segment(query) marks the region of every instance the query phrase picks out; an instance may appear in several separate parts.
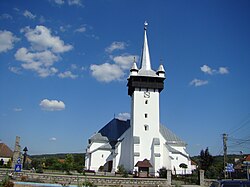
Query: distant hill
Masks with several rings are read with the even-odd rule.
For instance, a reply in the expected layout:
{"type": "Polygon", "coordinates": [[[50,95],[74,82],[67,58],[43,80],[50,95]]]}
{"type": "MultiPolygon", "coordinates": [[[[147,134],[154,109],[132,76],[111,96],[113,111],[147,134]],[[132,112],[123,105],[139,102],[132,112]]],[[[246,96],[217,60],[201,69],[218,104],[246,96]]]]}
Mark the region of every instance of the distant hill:
{"type": "Polygon", "coordinates": [[[56,154],[49,154],[33,155],[29,155],[30,158],[33,159],[31,158],[35,159],[48,158],[54,157],[52,158],[65,159],[66,157],[66,155],[70,154],[74,156],[74,157],[77,156],[83,156],[81,157],[85,158],[85,153],[60,153],[56,154]]]}

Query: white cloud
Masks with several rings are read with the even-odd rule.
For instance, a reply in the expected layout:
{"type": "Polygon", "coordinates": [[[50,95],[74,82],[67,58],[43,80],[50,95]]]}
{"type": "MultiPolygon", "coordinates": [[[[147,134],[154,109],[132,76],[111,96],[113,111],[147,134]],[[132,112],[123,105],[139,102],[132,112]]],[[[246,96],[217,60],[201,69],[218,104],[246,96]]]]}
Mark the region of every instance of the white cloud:
{"type": "Polygon", "coordinates": [[[24,32],[27,39],[31,44],[33,49],[36,50],[44,50],[49,49],[53,51],[55,53],[61,53],[66,52],[74,48],[73,47],[73,46],[68,44],[64,44],[64,41],[59,38],[61,37],[56,36],[52,36],[51,33],[50,29],[49,29],[44,26],[36,26],[36,28],[34,29],[29,28],[31,27],[26,27],[23,29],[21,29],[21,32],[24,32]]]}
{"type": "Polygon", "coordinates": [[[24,16],[30,19],[35,19],[36,15],[32,14],[30,11],[26,10],[25,10],[23,14],[24,16]]]}
{"type": "Polygon", "coordinates": [[[21,74],[21,68],[19,67],[9,67],[9,70],[14,73],[17,74],[21,74]]]}
{"type": "Polygon", "coordinates": [[[126,120],[130,119],[130,113],[119,113],[117,117],[116,118],[120,120],[126,121],[126,120]]]}
{"type": "Polygon", "coordinates": [[[56,141],[58,139],[54,137],[52,137],[48,140],[51,141],[56,141]]]}
{"type": "Polygon", "coordinates": [[[196,78],[192,80],[189,84],[192,86],[198,87],[201,86],[208,84],[208,81],[207,80],[203,80],[197,79],[196,78]]]}
{"type": "Polygon", "coordinates": [[[139,58],[137,55],[119,55],[121,56],[116,56],[112,58],[115,63],[120,66],[123,70],[127,70],[131,68],[134,61],[134,57],[136,62],[139,58]]]}
{"type": "Polygon", "coordinates": [[[21,112],[22,110],[22,108],[14,108],[13,110],[16,112],[21,112]]]}
{"type": "Polygon", "coordinates": [[[221,74],[228,74],[229,72],[228,68],[226,67],[220,67],[218,72],[221,74]]]}
{"type": "Polygon", "coordinates": [[[105,64],[97,65],[92,65],[91,64],[90,69],[92,72],[92,76],[96,78],[98,81],[103,82],[110,82],[114,80],[121,80],[121,79],[124,75],[124,73],[121,68],[117,65],[116,64],[104,63],[105,64]]]}
{"type": "Polygon", "coordinates": [[[204,66],[200,67],[201,71],[205,73],[206,74],[212,75],[217,74],[227,74],[229,73],[228,68],[224,67],[219,67],[219,68],[218,70],[210,68],[208,65],[202,65],[204,66]]]}
{"type": "Polygon", "coordinates": [[[201,71],[207,74],[208,74],[212,75],[215,71],[210,68],[210,67],[206,65],[202,65],[204,66],[200,67],[201,71]]]}
{"type": "Polygon", "coordinates": [[[71,7],[71,5],[82,6],[83,6],[81,0],[68,0],[68,3],[71,7]]]}
{"type": "Polygon", "coordinates": [[[80,32],[81,33],[86,31],[87,30],[86,27],[82,26],[81,27],[75,30],[75,32],[80,32]]]}
{"type": "Polygon", "coordinates": [[[9,31],[5,31],[7,30],[1,31],[0,29],[0,53],[3,52],[5,52],[13,48],[14,47],[14,43],[18,41],[19,41],[19,39],[13,35],[14,34],[9,31]]]}
{"type": "Polygon", "coordinates": [[[122,50],[126,48],[127,44],[124,42],[120,42],[114,41],[116,42],[113,42],[110,46],[105,49],[106,52],[111,53],[115,50],[122,50]]]}
{"type": "Polygon", "coordinates": [[[57,69],[53,67],[54,63],[60,59],[61,58],[57,56],[50,51],[48,50],[36,52],[30,52],[25,48],[19,48],[15,55],[16,60],[18,60],[24,62],[22,65],[23,68],[29,70],[31,70],[37,72],[40,77],[46,77],[55,74],[57,71],[57,69]]]}
{"type": "Polygon", "coordinates": [[[110,56],[110,57],[114,62],[114,64],[109,63],[105,63],[100,65],[92,65],[91,64],[90,69],[92,72],[92,76],[96,78],[98,81],[103,82],[109,82],[117,80],[122,80],[125,74],[125,70],[127,70],[131,68],[134,61],[134,56],[136,60],[139,58],[137,55],[121,55],[119,56],[114,56],[116,57],[110,56]]]}
{"type": "Polygon", "coordinates": [[[60,101],[54,100],[43,99],[40,103],[41,104],[39,104],[42,109],[48,111],[58,111],[63,110],[65,109],[65,105],[64,102],[60,101]]]}
{"type": "Polygon", "coordinates": [[[60,5],[64,4],[64,0],[54,0],[55,3],[59,5],[60,5]]]}
{"type": "Polygon", "coordinates": [[[59,72],[58,77],[61,78],[69,78],[74,79],[78,77],[79,76],[71,73],[73,72],[69,71],[64,71],[66,72],[60,73],[59,72]]]}

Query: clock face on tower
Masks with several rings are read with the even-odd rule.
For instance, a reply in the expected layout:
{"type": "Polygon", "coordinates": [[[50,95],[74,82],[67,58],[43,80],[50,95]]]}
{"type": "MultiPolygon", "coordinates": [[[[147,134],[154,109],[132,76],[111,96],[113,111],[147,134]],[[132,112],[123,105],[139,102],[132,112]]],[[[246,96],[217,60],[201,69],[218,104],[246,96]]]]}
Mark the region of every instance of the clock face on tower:
{"type": "Polygon", "coordinates": [[[144,98],[150,98],[150,92],[144,92],[144,98]]]}

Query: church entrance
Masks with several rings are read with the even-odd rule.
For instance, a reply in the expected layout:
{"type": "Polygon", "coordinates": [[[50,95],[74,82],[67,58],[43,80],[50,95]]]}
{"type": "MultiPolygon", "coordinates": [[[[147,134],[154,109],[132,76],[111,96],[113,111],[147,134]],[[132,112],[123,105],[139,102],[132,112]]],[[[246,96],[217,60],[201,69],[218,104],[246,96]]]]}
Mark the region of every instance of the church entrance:
{"type": "Polygon", "coordinates": [[[104,171],[109,172],[111,172],[112,171],[113,161],[109,161],[105,163],[104,167],[104,171]]]}
{"type": "Polygon", "coordinates": [[[135,166],[136,167],[138,167],[138,171],[137,176],[142,178],[149,177],[149,167],[152,167],[151,162],[150,164],[149,160],[145,159],[142,161],[138,161],[135,166]]]}

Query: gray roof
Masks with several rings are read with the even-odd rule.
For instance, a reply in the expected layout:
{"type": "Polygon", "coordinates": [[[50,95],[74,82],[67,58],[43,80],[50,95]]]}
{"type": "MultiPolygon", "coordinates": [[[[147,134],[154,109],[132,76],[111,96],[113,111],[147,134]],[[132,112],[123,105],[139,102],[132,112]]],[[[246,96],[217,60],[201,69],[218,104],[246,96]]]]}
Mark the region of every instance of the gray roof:
{"type": "MultiPolygon", "coordinates": [[[[126,132],[130,127],[130,120],[125,121],[114,118],[95,134],[88,140],[91,142],[97,142],[108,143],[114,148],[122,134],[126,132]]],[[[185,142],[181,140],[178,136],[171,131],[169,129],[162,125],[160,125],[160,131],[161,135],[165,138],[166,142],[164,143],[171,145],[181,146],[185,146],[186,144],[185,142]]],[[[135,139],[134,141],[138,143],[139,141],[140,143],[139,137],[134,137],[135,139]]],[[[155,139],[154,142],[157,146],[159,140],[155,139]]]]}
{"type": "Polygon", "coordinates": [[[108,138],[104,136],[101,135],[101,133],[98,133],[94,134],[91,138],[90,136],[89,143],[93,142],[104,143],[105,143],[109,142],[108,138]]]}
{"type": "Polygon", "coordinates": [[[169,129],[162,125],[160,125],[160,132],[165,139],[167,144],[170,144],[180,146],[185,146],[186,144],[185,142],[181,140],[178,136],[171,131],[169,129]]]}

